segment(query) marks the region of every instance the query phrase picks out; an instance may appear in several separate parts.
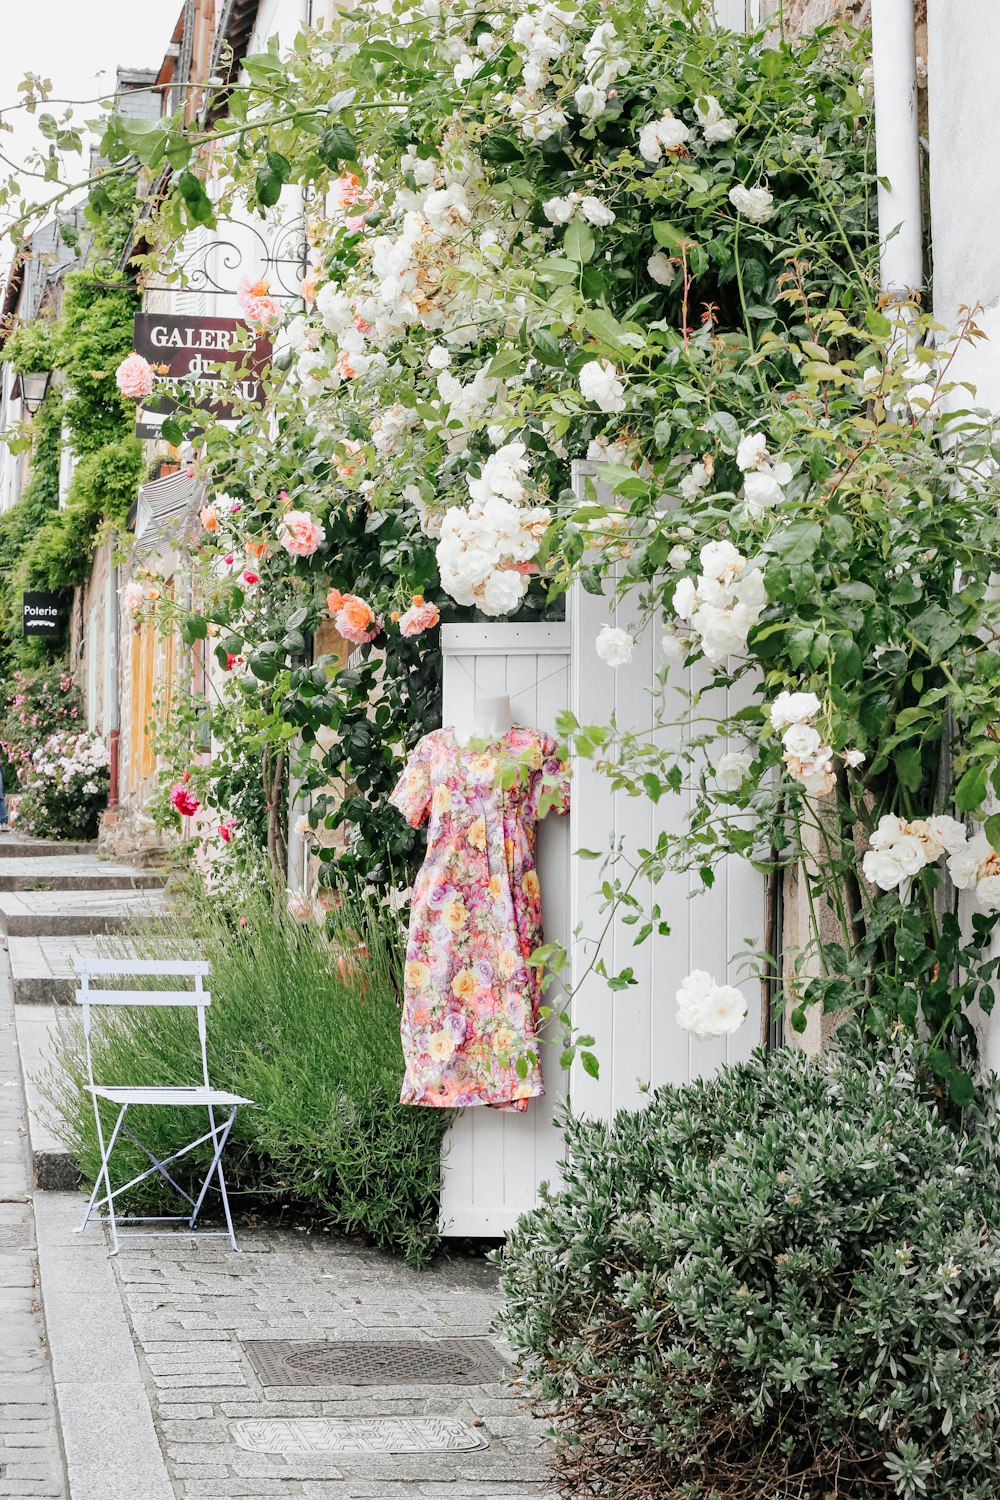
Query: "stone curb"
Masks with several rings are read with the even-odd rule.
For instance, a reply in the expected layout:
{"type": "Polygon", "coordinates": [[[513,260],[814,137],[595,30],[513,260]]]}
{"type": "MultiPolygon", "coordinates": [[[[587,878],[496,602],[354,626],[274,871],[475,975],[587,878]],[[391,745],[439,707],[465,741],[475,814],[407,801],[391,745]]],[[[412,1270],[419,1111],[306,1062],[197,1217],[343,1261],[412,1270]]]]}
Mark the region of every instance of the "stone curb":
{"type": "Polygon", "coordinates": [[[84,1215],[82,1195],[58,1193],[34,1199],[42,1296],[62,1435],[72,1500],[176,1500],[153,1424],[150,1405],[102,1227],[92,1224],[83,1236],[72,1233],[84,1215]]]}

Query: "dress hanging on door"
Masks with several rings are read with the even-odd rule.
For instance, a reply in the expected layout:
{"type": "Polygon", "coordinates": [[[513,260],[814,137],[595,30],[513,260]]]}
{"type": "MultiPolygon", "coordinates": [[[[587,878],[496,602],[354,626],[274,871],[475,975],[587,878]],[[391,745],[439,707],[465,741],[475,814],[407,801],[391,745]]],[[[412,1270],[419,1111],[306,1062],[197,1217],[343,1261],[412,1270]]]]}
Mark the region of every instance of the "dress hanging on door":
{"type": "Polygon", "coordinates": [[[569,804],[567,767],[557,759],[555,742],[541,731],[514,726],[502,738],[480,750],[460,746],[450,728],[428,733],[413,750],[391,800],[414,828],[429,816],[427,854],[414,886],[405,966],[402,1038],[406,1069],[400,1102],[448,1109],[479,1105],[524,1112],[528,1099],[544,1093],[534,1034],[540,996],[539,971],[526,960],[542,941],[539,881],[534,864],[538,816],[551,809],[565,814],[569,804]]]}

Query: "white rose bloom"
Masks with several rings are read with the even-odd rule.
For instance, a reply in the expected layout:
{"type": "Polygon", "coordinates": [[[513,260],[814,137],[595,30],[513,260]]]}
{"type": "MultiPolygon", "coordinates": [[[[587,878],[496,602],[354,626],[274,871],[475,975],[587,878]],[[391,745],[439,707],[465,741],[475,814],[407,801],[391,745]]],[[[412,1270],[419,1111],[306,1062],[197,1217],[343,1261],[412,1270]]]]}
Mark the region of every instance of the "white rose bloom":
{"type": "Polygon", "coordinates": [[[738,185],[729,190],[728,199],[738,212],[751,223],[761,223],[771,216],[773,209],[773,196],[767,189],[760,186],[749,188],[742,185],[738,185]]]}
{"type": "Polygon", "coordinates": [[[807,722],[818,715],[822,706],[820,699],[813,692],[796,692],[782,691],[776,698],[771,706],[770,715],[772,727],[779,732],[788,725],[807,722]]]}
{"type": "Polygon", "coordinates": [[[579,112],[582,116],[589,120],[597,119],[607,107],[608,95],[606,91],[595,84],[585,83],[577,88],[574,95],[574,101],[579,112]]]}
{"type": "Polygon", "coordinates": [[[981,830],[950,854],[947,863],[948,871],[953,884],[959,889],[971,889],[977,885],[981,865],[988,859],[993,851],[988,839],[981,830]]]}
{"type": "Polygon", "coordinates": [[[765,469],[746,473],[743,492],[745,514],[754,519],[760,518],[784,499],[784,491],[773,475],[765,469]]]}
{"type": "Polygon", "coordinates": [[[627,664],[631,658],[635,642],[631,634],[620,628],[603,625],[596,639],[596,651],[601,660],[610,666],[615,667],[627,664]]]}
{"type": "Polygon", "coordinates": [[[686,475],[682,477],[678,486],[679,492],[684,500],[693,501],[708,485],[711,475],[711,471],[702,460],[694,463],[686,475]]]}
{"type": "Polygon", "coordinates": [[[353,326],[355,313],[350,298],[332,282],[327,282],[318,290],[315,301],[315,308],[325,327],[330,331],[338,334],[353,326]]]}
{"type": "Polygon", "coordinates": [[[579,383],[582,396],[588,402],[595,404],[601,410],[607,413],[618,413],[624,411],[626,407],[624,387],[613,364],[606,359],[590,361],[582,367],[579,376],[579,383]]]}
{"type": "Polygon", "coordinates": [[[656,250],[647,261],[647,272],[653,281],[662,286],[671,286],[675,276],[675,269],[669,257],[661,250],[656,250]]]}
{"type": "Polygon", "coordinates": [[[800,723],[790,724],[782,736],[782,742],[786,751],[802,760],[810,759],[819,749],[821,742],[819,733],[812,725],[800,723]]]}
{"type": "Polygon", "coordinates": [[[679,617],[686,620],[690,620],[700,603],[694,582],[689,578],[682,578],[678,583],[674,592],[673,603],[674,610],[679,617]]]}
{"type": "Polygon", "coordinates": [[[736,581],[733,587],[737,597],[737,602],[745,611],[755,613],[758,617],[767,603],[766,588],[763,573],[756,568],[744,572],[736,581]]]}
{"type": "Polygon", "coordinates": [[[752,752],[747,751],[723,753],[715,767],[715,779],[720,788],[724,791],[730,792],[739,790],[746,778],[753,760],[752,752]]]}
{"type": "Polygon", "coordinates": [[[865,763],[866,757],[864,753],[857,749],[847,749],[842,754],[842,758],[846,766],[852,769],[856,769],[865,763]]]}
{"type": "Polygon", "coordinates": [[[579,194],[571,194],[564,197],[554,197],[544,202],[542,207],[545,217],[554,225],[566,225],[574,218],[581,200],[579,194]]]}
{"type": "Polygon", "coordinates": [[[609,207],[593,196],[586,196],[581,199],[580,209],[587,222],[595,227],[606,227],[615,221],[615,214],[609,207]]]}
{"type": "Polygon", "coordinates": [[[885,891],[895,889],[905,877],[902,869],[891,849],[884,850],[870,850],[865,853],[862,862],[863,874],[868,881],[885,891]]]}
{"type": "Polygon", "coordinates": [[[700,551],[700,560],[702,568],[707,577],[722,584],[730,584],[746,564],[746,560],[732,543],[724,540],[705,544],[700,551]]]}
{"type": "Polygon", "coordinates": [[[683,122],[675,118],[669,110],[659,120],[645,125],[640,129],[638,140],[639,152],[648,163],[657,164],[663,155],[680,150],[690,137],[690,130],[683,122]]]}
{"type": "Polygon", "coordinates": [[[706,95],[695,101],[695,110],[706,142],[712,144],[724,142],[733,138],[737,129],[736,121],[726,117],[718,100],[713,95],[706,95]]]}
{"type": "Polygon", "coordinates": [[[744,435],[740,440],[737,447],[736,460],[739,469],[745,473],[756,468],[760,462],[766,458],[767,452],[767,439],[765,433],[753,432],[744,435]]]}
{"type": "Polygon", "coordinates": [[[690,550],[676,544],[667,555],[667,563],[670,568],[678,571],[684,568],[691,556],[690,550]]]}
{"type": "Polygon", "coordinates": [[[673,629],[667,628],[664,632],[661,641],[661,651],[668,664],[672,666],[681,666],[685,660],[689,649],[686,639],[673,629]]]}
{"type": "Polygon", "coordinates": [[[695,971],[684,980],[677,994],[678,1015],[677,1020],[680,1028],[703,1040],[734,1032],[745,1021],[747,1014],[747,1003],[741,992],[733,986],[716,984],[712,977],[703,971],[695,971]]]}
{"type": "Polygon", "coordinates": [[[434,345],[427,355],[427,364],[432,369],[440,371],[446,370],[449,366],[451,361],[451,355],[448,349],[441,345],[434,345]]]}
{"type": "Polygon", "coordinates": [[[692,617],[692,623],[701,636],[703,650],[709,661],[716,665],[729,655],[741,654],[746,649],[747,627],[740,620],[736,612],[704,604],[692,617]]]}
{"type": "Polygon", "coordinates": [[[510,614],[518,608],[527,589],[528,579],[513,569],[498,569],[490,574],[483,588],[479,606],[484,613],[494,616],[510,614]]]}
{"type": "Polygon", "coordinates": [[[950,853],[958,852],[966,843],[968,836],[966,828],[962,823],[947,815],[934,815],[926,821],[932,838],[950,853]]]}
{"type": "Polygon", "coordinates": [[[908,834],[900,838],[893,844],[890,852],[907,876],[915,874],[928,863],[923,845],[919,838],[908,834]]]}
{"type": "Polygon", "coordinates": [[[988,912],[1000,912],[1000,875],[987,875],[978,882],[975,893],[977,904],[988,912]]]}

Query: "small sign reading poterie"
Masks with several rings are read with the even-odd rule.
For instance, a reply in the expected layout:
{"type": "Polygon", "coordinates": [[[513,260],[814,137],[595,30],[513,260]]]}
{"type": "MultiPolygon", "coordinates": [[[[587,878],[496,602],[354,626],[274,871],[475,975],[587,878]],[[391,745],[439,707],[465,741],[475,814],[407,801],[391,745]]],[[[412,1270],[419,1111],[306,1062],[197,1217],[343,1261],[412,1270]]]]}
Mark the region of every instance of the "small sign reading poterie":
{"type": "Polygon", "coordinates": [[[62,632],[62,608],[59,595],[52,592],[25,592],[22,597],[22,628],[24,636],[34,636],[50,638],[57,638],[62,632]]]}
{"type": "MultiPolygon", "coordinates": [[[[226,398],[233,388],[228,383],[217,399],[212,391],[236,370],[237,374],[236,391],[243,402],[261,407],[264,401],[262,378],[273,354],[270,340],[259,336],[252,345],[246,345],[247,325],[241,319],[174,314],[137,313],[134,319],[134,348],[166,379],[183,383],[191,393],[184,406],[204,409],[213,421],[231,420],[239,415],[235,402],[226,398]]],[[[135,431],[138,437],[158,437],[163,418],[179,409],[181,404],[167,396],[160,396],[139,407],[135,431]]]]}

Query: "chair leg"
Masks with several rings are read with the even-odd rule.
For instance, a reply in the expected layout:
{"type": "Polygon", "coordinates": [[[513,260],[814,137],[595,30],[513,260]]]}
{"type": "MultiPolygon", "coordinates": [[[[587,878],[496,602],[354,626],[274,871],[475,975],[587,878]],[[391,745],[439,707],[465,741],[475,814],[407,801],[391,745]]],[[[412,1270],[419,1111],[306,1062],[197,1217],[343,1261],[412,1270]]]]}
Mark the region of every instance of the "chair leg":
{"type": "MultiPolygon", "coordinates": [[[[129,1107],[126,1103],[121,1109],[106,1150],[103,1149],[102,1132],[98,1124],[98,1132],[102,1145],[102,1173],[105,1185],[108,1214],[111,1230],[112,1248],[110,1254],[115,1256],[119,1250],[119,1241],[113,1199],[113,1193],[110,1180],[109,1160],[129,1107]]],[[[95,1114],[100,1115],[95,1096],[95,1114]]],[[[91,1210],[88,1206],[88,1217],[91,1210]]]]}
{"type": "Polygon", "coordinates": [[[110,1194],[110,1185],[107,1179],[107,1163],[115,1144],[121,1126],[123,1122],[127,1106],[122,1108],[106,1149],[98,1102],[95,1095],[93,1099],[98,1140],[101,1157],[101,1164],[95,1179],[95,1184],[86,1208],[83,1220],[74,1232],[82,1233],[86,1228],[95,1205],[103,1177],[106,1189],[110,1194]]]}
{"type": "Polygon", "coordinates": [[[193,1230],[213,1175],[217,1175],[231,1246],[234,1251],[238,1251],[228,1200],[228,1196],[221,1161],[222,1154],[237,1113],[237,1106],[232,1106],[228,1119],[217,1134],[214,1112],[209,1106],[209,1113],[213,1143],[215,1147],[213,1159],[204,1180],[189,1221],[189,1227],[193,1230]]]}

